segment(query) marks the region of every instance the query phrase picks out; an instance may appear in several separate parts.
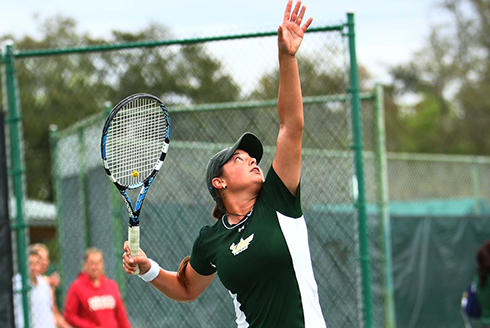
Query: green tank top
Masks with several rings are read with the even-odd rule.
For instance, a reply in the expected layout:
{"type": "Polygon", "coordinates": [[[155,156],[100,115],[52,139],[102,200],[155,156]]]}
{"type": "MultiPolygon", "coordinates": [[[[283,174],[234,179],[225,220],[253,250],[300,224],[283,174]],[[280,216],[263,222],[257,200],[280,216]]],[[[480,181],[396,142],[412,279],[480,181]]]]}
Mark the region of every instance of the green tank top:
{"type": "Polygon", "coordinates": [[[202,228],[194,244],[190,260],[191,265],[200,275],[209,275],[216,272],[224,286],[229,290],[234,302],[238,328],[252,327],[259,328],[281,327],[286,328],[321,328],[326,326],[320,306],[316,283],[312,268],[306,223],[302,213],[299,187],[297,197],[292,195],[271,167],[258,198],[251,212],[236,225],[230,225],[225,216],[213,225],[202,228]]]}

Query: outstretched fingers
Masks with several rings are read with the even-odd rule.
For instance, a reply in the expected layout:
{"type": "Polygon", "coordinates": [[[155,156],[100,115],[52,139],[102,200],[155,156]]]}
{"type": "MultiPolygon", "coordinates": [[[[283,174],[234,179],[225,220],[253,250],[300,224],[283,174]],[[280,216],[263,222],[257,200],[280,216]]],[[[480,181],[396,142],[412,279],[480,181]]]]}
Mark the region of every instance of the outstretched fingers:
{"type": "MultiPolygon", "coordinates": [[[[295,21],[298,26],[302,26],[301,25],[306,9],[306,8],[304,5],[301,9],[301,10],[299,14],[295,20],[295,21]]],[[[299,1],[298,3],[300,3],[299,1]]]]}
{"type": "Polygon", "coordinates": [[[284,15],[284,20],[278,29],[278,35],[279,49],[281,53],[287,53],[291,55],[295,55],[302,41],[304,35],[314,19],[310,18],[305,22],[303,21],[306,10],[306,6],[302,6],[301,0],[298,0],[293,8],[292,0],[288,0],[288,1],[284,15]]]}
{"type": "Polygon", "coordinates": [[[301,5],[301,1],[298,1],[295,6],[292,13],[291,12],[292,4],[292,0],[288,0],[284,16],[283,23],[290,22],[297,23],[298,13],[299,12],[300,12],[299,19],[299,25],[301,22],[302,18],[304,14],[304,8],[300,11],[301,5]]]}
{"type": "MultiPolygon", "coordinates": [[[[295,6],[292,14],[291,17],[290,21],[294,23],[295,21],[298,25],[301,24],[297,22],[298,14],[298,12],[300,12],[301,5],[301,1],[298,1],[295,6]]],[[[299,16],[301,22],[302,17],[301,14],[302,12],[304,16],[304,10],[301,10],[301,12],[299,16]]]]}
{"type": "Polygon", "coordinates": [[[306,10],[306,6],[302,6],[302,2],[298,0],[293,9],[292,11],[293,4],[292,6],[292,0],[288,0],[288,1],[284,15],[283,24],[288,23],[292,23],[297,25],[298,26],[305,32],[307,29],[311,24],[313,19],[309,18],[305,24],[301,27],[301,25],[303,21],[306,10]]]}
{"type": "Polygon", "coordinates": [[[303,32],[307,32],[306,31],[309,27],[311,24],[313,20],[314,19],[310,17],[304,24],[302,27],[303,32]]]}
{"type": "Polygon", "coordinates": [[[292,0],[288,0],[288,2],[285,11],[283,21],[283,23],[288,22],[290,20],[292,4],[292,0]]]}

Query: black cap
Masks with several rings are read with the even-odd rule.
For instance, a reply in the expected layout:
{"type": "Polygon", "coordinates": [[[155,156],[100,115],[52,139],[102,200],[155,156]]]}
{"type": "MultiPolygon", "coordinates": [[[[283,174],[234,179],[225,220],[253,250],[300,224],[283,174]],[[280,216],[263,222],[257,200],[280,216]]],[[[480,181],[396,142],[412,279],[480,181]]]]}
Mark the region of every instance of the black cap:
{"type": "Polygon", "coordinates": [[[215,201],[216,201],[217,191],[212,185],[212,181],[217,175],[222,166],[230,159],[237,149],[245,150],[251,157],[255,158],[258,164],[262,158],[263,152],[263,147],[259,139],[253,133],[247,132],[241,136],[233,146],[223,149],[214,155],[210,160],[207,167],[206,177],[206,181],[208,190],[215,201]]]}

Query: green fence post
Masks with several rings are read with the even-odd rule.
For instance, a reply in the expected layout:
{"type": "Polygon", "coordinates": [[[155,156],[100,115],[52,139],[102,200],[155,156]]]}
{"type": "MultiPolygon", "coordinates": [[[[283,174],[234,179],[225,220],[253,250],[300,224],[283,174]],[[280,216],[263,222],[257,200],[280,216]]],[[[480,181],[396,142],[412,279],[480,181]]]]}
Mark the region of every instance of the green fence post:
{"type": "Polygon", "coordinates": [[[472,165],[472,181],[473,193],[473,197],[475,201],[475,214],[477,215],[481,215],[482,213],[482,207],[481,209],[482,204],[481,199],[482,199],[481,194],[481,186],[480,184],[481,178],[479,158],[478,157],[474,157],[472,165]]]}
{"type": "Polygon", "coordinates": [[[349,12],[347,15],[348,20],[347,24],[348,30],[348,41],[350,60],[350,77],[349,86],[347,92],[351,94],[352,118],[353,139],[354,142],[352,147],[355,154],[355,172],[357,180],[358,194],[356,205],[358,213],[359,246],[361,269],[362,289],[364,312],[364,323],[366,328],[373,327],[372,299],[371,292],[370,263],[366,206],[365,193],[365,185],[363,163],[363,152],[362,129],[360,96],[358,72],[355,43],[354,14],[349,12]]]}
{"type": "MultiPolygon", "coordinates": [[[[59,273],[62,278],[59,286],[60,290],[64,290],[65,283],[64,274],[64,270],[63,259],[67,257],[64,256],[65,249],[59,245],[62,245],[63,236],[62,236],[64,229],[62,229],[63,220],[60,216],[61,210],[60,186],[60,164],[58,161],[58,155],[57,151],[58,143],[58,126],[52,123],[49,127],[49,132],[50,150],[52,166],[52,179],[54,196],[55,200],[56,210],[56,238],[58,245],[59,250],[58,269],[59,273]]],[[[63,304],[63,299],[56,299],[61,304],[63,304]]]]}
{"type": "Polygon", "coordinates": [[[79,146],[79,152],[78,156],[79,160],[79,177],[80,193],[82,208],[82,217],[84,224],[84,232],[85,236],[84,240],[85,244],[84,246],[84,250],[91,246],[92,246],[91,239],[91,235],[90,226],[91,228],[88,201],[87,175],[86,150],[84,136],[84,127],[79,126],[77,130],[77,139],[79,146]]]}
{"type": "Polygon", "coordinates": [[[8,114],[6,122],[10,125],[10,140],[11,174],[13,182],[14,193],[15,197],[16,221],[12,226],[16,232],[17,238],[17,251],[19,270],[22,286],[21,290],[24,321],[24,328],[30,328],[29,313],[29,304],[28,299],[29,283],[28,279],[26,251],[27,245],[27,235],[26,231],[28,227],[24,220],[24,213],[23,209],[24,197],[24,190],[23,179],[25,171],[23,167],[21,148],[21,131],[20,127],[21,121],[20,111],[18,105],[18,97],[17,84],[14,55],[14,46],[12,42],[6,45],[4,56],[1,58],[5,66],[6,96],[4,93],[8,109],[8,114]]]}
{"type": "Polygon", "coordinates": [[[383,277],[384,281],[383,295],[384,299],[384,328],[396,328],[394,301],[393,274],[392,263],[391,230],[391,223],[389,211],[389,189],[387,171],[386,136],[385,127],[384,104],[384,97],[383,86],[376,82],[375,89],[375,111],[376,141],[377,175],[378,194],[377,198],[380,218],[380,243],[382,251],[382,258],[384,273],[383,277]]]}

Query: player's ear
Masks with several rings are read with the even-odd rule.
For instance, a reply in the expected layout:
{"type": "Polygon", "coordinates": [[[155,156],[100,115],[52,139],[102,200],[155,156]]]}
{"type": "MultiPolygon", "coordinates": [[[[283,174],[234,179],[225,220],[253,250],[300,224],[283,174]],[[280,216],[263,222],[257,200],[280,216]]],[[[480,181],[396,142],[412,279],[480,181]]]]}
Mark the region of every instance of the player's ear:
{"type": "Polygon", "coordinates": [[[226,187],[226,183],[223,179],[217,178],[213,178],[212,183],[213,187],[219,190],[220,189],[225,189],[226,187]]]}

